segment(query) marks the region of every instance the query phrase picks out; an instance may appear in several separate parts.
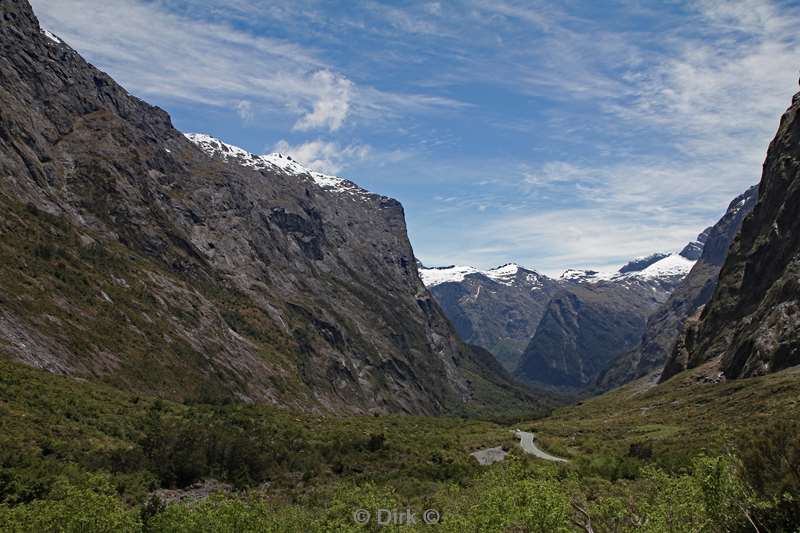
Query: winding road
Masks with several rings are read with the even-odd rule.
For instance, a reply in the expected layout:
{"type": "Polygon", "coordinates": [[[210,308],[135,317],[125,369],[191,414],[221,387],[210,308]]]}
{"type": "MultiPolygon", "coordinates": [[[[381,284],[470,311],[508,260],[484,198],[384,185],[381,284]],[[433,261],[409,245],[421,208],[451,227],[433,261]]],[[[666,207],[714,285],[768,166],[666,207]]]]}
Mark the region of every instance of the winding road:
{"type": "Polygon", "coordinates": [[[556,462],[568,462],[567,459],[562,458],[551,455],[539,449],[535,443],[535,435],[534,433],[522,431],[518,429],[513,432],[520,441],[520,445],[524,452],[545,460],[556,462]]]}

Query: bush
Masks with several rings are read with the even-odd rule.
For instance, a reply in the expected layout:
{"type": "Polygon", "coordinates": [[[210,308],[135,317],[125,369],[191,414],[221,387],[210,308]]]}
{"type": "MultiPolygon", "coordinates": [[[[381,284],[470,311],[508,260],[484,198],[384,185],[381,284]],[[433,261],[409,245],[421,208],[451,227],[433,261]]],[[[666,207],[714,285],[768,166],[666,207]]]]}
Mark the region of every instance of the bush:
{"type": "Polygon", "coordinates": [[[301,533],[307,530],[304,525],[310,521],[304,512],[294,507],[275,507],[264,502],[253,499],[239,499],[222,496],[217,496],[192,505],[181,503],[168,506],[148,520],[145,530],[164,533],[301,533]]]}
{"type": "Polygon", "coordinates": [[[760,497],[759,508],[755,513],[756,521],[767,529],[773,531],[791,531],[800,521],[800,422],[794,421],[780,420],[769,425],[760,432],[743,439],[738,445],[745,477],[760,497]]]}
{"type": "Polygon", "coordinates": [[[0,531],[11,533],[44,532],[85,533],[124,533],[141,531],[142,525],[136,512],[126,507],[116,496],[107,477],[99,475],[89,477],[84,486],[77,486],[63,480],[56,484],[47,498],[14,507],[0,506],[0,531]]]}

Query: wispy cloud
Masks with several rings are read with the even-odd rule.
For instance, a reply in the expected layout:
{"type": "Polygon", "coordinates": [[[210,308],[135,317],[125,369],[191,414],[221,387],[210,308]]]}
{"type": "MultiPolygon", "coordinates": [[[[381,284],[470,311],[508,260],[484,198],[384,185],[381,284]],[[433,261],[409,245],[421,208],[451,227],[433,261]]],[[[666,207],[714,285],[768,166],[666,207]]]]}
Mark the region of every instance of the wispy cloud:
{"type": "Polygon", "coordinates": [[[240,118],[245,122],[250,122],[254,119],[254,115],[251,101],[245,100],[241,100],[235,104],[236,111],[240,118]]]}
{"type": "Polygon", "coordinates": [[[768,143],[794,90],[800,59],[800,7],[782,0],[700,0],[696,2],[641,3],[634,0],[607,4],[601,14],[596,3],[495,0],[387,3],[362,0],[339,10],[313,0],[233,0],[222,5],[210,0],[32,0],[44,24],[140,95],[180,100],[226,110],[245,131],[267,122],[279,133],[258,142],[285,151],[312,167],[389,189],[406,203],[414,248],[426,263],[466,262],[485,268],[513,259],[550,271],[565,267],[600,266],[658,250],[677,249],[721,214],[730,199],[757,180],[768,143]]]}
{"type": "MultiPolygon", "coordinates": [[[[517,16],[545,29],[536,57],[507,72],[506,81],[529,84],[519,91],[570,100],[577,110],[560,108],[555,120],[565,142],[587,150],[576,158],[521,162],[517,171],[506,171],[507,182],[519,182],[513,209],[502,197],[481,196],[496,216],[471,219],[469,236],[446,245],[449,250],[421,248],[422,258],[454,255],[447,263],[462,260],[483,268],[513,258],[552,272],[568,267],[611,267],[639,254],[677,249],[720,215],[730,199],[758,180],[766,148],[794,91],[800,59],[800,10],[764,0],[735,1],[706,1],[690,6],[690,24],[656,33],[622,33],[603,40],[594,32],[582,33],[544,20],[506,4],[487,4],[505,16],[517,16]],[[574,205],[566,208],[561,202],[549,206],[547,199],[568,197],[574,205]],[[586,100],[593,118],[586,119],[587,107],[575,104],[586,100]]],[[[452,195],[443,194],[442,213],[448,217],[473,211],[475,193],[459,191],[452,195]]]]}
{"type": "MultiPolygon", "coordinates": [[[[214,22],[199,20],[168,11],[164,4],[135,0],[33,0],[33,4],[45,27],[52,28],[69,43],[113,75],[127,87],[141,96],[156,96],[233,109],[242,116],[241,102],[247,102],[244,115],[250,119],[261,114],[289,114],[295,116],[294,129],[300,131],[341,129],[350,115],[364,115],[375,121],[380,110],[397,113],[433,109],[457,105],[456,100],[425,95],[385,92],[368,85],[356,84],[321,57],[318,50],[289,41],[256,34],[236,27],[224,21],[214,22]]],[[[243,13],[254,6],[240,1],[237,8],[243,13]]]]}
{"type": "Polygon", "coordinates": [[[313,103],[313,109],[296,122],[293,129],[302,131],[306,131],[314,129],[327,128],[331,131],[336,131],[342,126],[347,116],[350,106],[351,89],[353,85],[351,81],[328,70],[322,70],[313,74],[311,81],[321,89],[318,99],[313,103]]]}

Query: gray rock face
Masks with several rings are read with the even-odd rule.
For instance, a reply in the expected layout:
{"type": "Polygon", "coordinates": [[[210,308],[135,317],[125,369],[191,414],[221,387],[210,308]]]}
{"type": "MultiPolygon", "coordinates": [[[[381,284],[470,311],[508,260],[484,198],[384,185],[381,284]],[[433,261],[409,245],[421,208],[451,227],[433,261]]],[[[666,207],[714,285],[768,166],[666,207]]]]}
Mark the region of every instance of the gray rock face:
{"type": "Polygon", "coordinates": [[[581,390],[588,388],[614,357],[636,345],[644,329],[646,318],[665,301],[670,292],[681,282],[694,262],[679,254],[661,253],[633,260],[613,275],[597,272],[568,270],[558,281],[512,264],[483,272],[470,267],[422,268],[421,273],[424,281],[462,337],[492,352],[504,366],[522,380],[551,387],[581,390]]]}
{"type": "Polygon", "coordinates": [[[665,367],[662,379],[667,379],[684,369],[696,367],[706,361],[719,357],[725,377],[732,379],[759,375],[800,364],[800,215],[800,93],[781,119],[776,136],[769,147],[758,192],[758,200],[752,212],[743,222],[738,236],[731,245],[719,275],[719,281],[711,299],[679,339],[665,367]]]}
{"type": "Polygon", "coordinates": [[[720,270],[730,244],[738,233],[743,220],[752,210],[756,202],[758,191],[755,185],[732,201],[721,219],[713,226],[704,231],[695,242],[689,244],[681,253],[686,257],[699,259],[686,278],[671,294],[666,302],[648,318],[645,332],[639,344],[616,359],[600,377],[597,384],[600,391],[615,388],[649,373],[663,368],[684,325],[687,318],[708,302],[715,288],[720,270]]]}
{"type": "Polygon", "coordinates": [[[422,268],[421,274],[434,297],[461,337],[468,342],[489,350],[508,371],[514,371],[526,346],[534,334],[549,301],[561,289],[558,282],[536,272],[511,264],[485,272],[472,269],[460,270],[458,266],[435,269],[422,268]]]}
{"type": "Polygon", "coordinates": [[[217,153],[173,129],[168,114],[135,98],[65,44],[43,34],[27,1],[0,0],[0,201],[3,209],[0,283],[0,353],[40,367],[177,399],[232,399],[270,402],[319,411],[437,413],[491,401],[493,395],[522,405],[532,399],[459,339],[421,282],[406,231],[403,208],[396,200],[367,192],[351,182],[311,172],[294,163],[239,153],[217,153]]]}
{"type": "Polygon", "coordinates": [[[597,377],[619,354],[633,347],[641,337],[647,317],[665,301],[669,294],[668,289],[650,280],[633,277],[625,280],[605,280],[592,283],[566,283],[562,291],[551,300],[534,336],[525,350],[515,374],[519,378],[529,382],[570,389],[581,392],[590,388],[597,377]]]}

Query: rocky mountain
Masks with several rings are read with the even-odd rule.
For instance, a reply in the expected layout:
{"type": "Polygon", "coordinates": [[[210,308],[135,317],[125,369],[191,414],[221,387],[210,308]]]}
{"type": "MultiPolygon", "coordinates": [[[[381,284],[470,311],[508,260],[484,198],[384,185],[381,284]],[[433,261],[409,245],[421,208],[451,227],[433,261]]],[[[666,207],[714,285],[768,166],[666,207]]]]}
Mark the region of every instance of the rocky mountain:
{"type": "Polygon", "coordinates": [[[754,186],[731,202],[725,213],[715,225],[705,230],[694,243],[690,243],[680,254],[698,260],[684,280],[670,295],[666,302],[648,318],[645,332],[639,344],[616,359],[599,377],[597,385],[600,390],[611,389],[657,370],[662,369],[688,317],[708,302],[713,292],[730,244],[738,233],[744,219],[752,210],[757,200],[758,188],[754,186]]]}
{"type": "Polygon", "coordinates": [[[569,269],[557,280],[511,263],[485,272],[466,265],[419,269],[422,278],[462,338],[493,353],[504,367],[523,380],[557,387],[584,388],[602,371],[621,348],[635,345],[644,328],[645,320],[683,279],[694,264],[693,251],[703,246],[700,242],[690,244],[680,253],[661,253],[635,259],[613,273],[569,269]],[[595,357],[588,353],[600,353],[595,357]]]}
{"type": "Polygon", "coordinates": [[[0,236],[0,354],[59,373],[180,400],[266,402],[319,412],[456,412],[493,403],[527,405],[533,397],[513,385],[486,353],[463,345],[421,281],[406,232],[403,208],[397,201],[365,190],[346,180],[313,172],[287,157],[253,155],[208,136],[181,134],[165,112],[134,97],[54,35],[42,30],[26,0],[0,0],[0,236]]]}
{"type": "Polygon", "coordinates": [[[480,271],[471,267],[452,266],[437,268],[420,268],[420,276],[461,337],[469,343],[480,346],[491,352],[508,371],[514,371],[523,351],[534,334],[549,301],[560,288],[560,284],[551,278],[512,263],[486,271],[480,271]]]}
{"type": "Polygon", "coordinates": [[[740,233],[731,245],[719,275],[719,281],[711,299],[701,311],[687,321],[685,332],[680,336],[663,372],[662,380],[668,379],[684,369],[695,367],[709,360],[718,359],[721,373],[729,379],[761,375],[800,364],[800,215],[800,93],[781,119],[777,133],[768,150],[758,191],[758,200],[751,214],[743,221],[740,233]]]}
{"type": "Polygon", "coordinates": [[[535,333],[522,356],[515,374],[520,380],[581,392],[591,387],[593,383],[615,358],[635,345],[643,333],[648,316],[664,303],[673,289],[682,281],[695,262],[679,253],[654,255],[635,259],[613,274],[605,274],[593,271],[567,270],[560,278],[561,291],[550,300],[535,333]]]}

